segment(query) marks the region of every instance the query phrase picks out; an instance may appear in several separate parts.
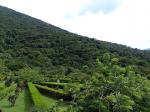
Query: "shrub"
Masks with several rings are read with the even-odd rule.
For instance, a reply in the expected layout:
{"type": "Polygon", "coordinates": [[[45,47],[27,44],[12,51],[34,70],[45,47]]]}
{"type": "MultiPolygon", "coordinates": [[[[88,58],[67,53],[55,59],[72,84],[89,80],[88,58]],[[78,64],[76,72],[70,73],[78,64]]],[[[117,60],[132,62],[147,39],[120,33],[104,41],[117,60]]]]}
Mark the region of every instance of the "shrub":
{"type": "Polygon", "coordinates": [[[11,93],[14,91],[15,91],[16,87],[16,85],[12,85],[9,87],[7,87],[1,91],[0,92],[0,100],[1,100],[6,97],[11,93]]]}
{"type": "Polygon", "coordinates": [[[63,89],[67,86],[72,85],[74,85],[74,87],[79,86],[77,87],[83,88],[83,84],[77,83],[65,83],[51,82],[40,82],[40,85],[47,86],[51,88],[58,88],[63,89]]]}
{"type": "Polygon", "coordinates": [[[52,82],[41,82],[40,85],[49,86],[47,87],[56,88],[64,89],[64,86],[68,85],[66,84],[68,83],[64,83],[52,82]]]}
{"type": "Polygon", "coordinates": [[[0,83],[0,90],[3,91],[1,90],[5,89],[5,87],[4,83],[0,83]]]}
{"type": "Polygon", "coordinates": [[[51,96],[58,99],[62,99],[61,98],[65,100],[71,100],[72,99],[71,96],[60,90],[55,90],[57,89],[50,88],[46,86],[43,86],[35,84],[35,85],[39,90],[40,92],[49,96],[51,96]]]}
{"type": "Polygon", "coordinates": [[[46,104],[41,96],[40,92],[38,90],[34,85],[35,84],[29,83],[28,82],[28,86],[31,97],[34,104],[35,108],[39,110],[43,110],[43,111],[47,109],[47,105],[46,104]]]}

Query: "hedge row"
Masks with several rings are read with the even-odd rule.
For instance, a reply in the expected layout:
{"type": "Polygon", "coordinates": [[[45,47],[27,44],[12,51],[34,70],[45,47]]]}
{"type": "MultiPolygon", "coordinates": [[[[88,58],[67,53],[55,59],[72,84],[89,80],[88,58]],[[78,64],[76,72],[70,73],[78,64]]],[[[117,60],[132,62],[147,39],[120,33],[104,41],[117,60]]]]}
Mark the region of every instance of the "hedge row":
{"type": "Polygon", "coordinates": [[[40,85],[47,86],[53,88],[57,88],[64,89],[64,86],[68,84],[67,83],[63,83],[53,82],[40,82],[40,85]]]}
{"type": "Polygon", "coordinates": [[[34,84],[30,83],[28,83],[28,86],[31,97],[35,107],[36,108],[39,110],[39,109],[42,110],[46,110],[48,108],[46,104],[41,96],[40,92],[38,90],[35,86],[34,84]]]}
{"type": "Polygon", "coordinates": [[[62,83],[78,83],[82,82],[78,80],[74,80],[69,78],[60,78],[48,77],[51,79],[47,80],[44,81],[48,82],[57,82],[58,80],[62,83]]]}
{"type": "Polygon", "coordinates": [[[65,83],[51,82],[40,82],[40,85],[47,86],[51,88],[57,88],[64,89],[64,87],[71,84],[72,85],[79,86],[77,87],[83,88],[83,84],[77,83],[65,83]]]}
{"type": "Polygon", "coordinates": [[[49,82],[57,82],[59,79],[60,82],[67,83],[72,82],[73,81],[69,78],[61,78],[57,79],[59,78],[49,77],[49,80],[45,81],[47,80],[44,81],[49,82]]]}
{"type": "Polygon", "coordinates": [[[72,99],[71,96],[72,95],[69,95],[62,91],[61,90],[57,90],[52,88],[46,87],[48,86],[43,86],[35,84],[35,85],[39,90],[40,92],[51,97],[53,97],[59,99],[63,99],[68,101],[72,99]]]}

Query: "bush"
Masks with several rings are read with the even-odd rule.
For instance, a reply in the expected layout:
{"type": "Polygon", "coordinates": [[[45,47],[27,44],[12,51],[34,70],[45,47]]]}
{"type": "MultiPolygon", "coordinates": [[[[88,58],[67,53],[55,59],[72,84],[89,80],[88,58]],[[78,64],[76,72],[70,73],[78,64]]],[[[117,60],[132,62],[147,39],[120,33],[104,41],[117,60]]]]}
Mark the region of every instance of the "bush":
{"type": "Polygon", "coordinates": [[[67,100],[67,101],[72,99],[71,96],[60,90],[57,90],[52,88],[46,87],[48,86],[43,86],[35,84],[35,85],[39,90],[40,92],[47,95],[55,98],[59,99],[63,98],[61,99],[67,100]]]}
{"type": "Polygon", "coordinates": [[[16,87],[16,85],[12,85],[12,86],[5,88],[1,91],[0,92],[0,100],[1,100],[6,97],[11,93],[14,91],[15,91],[16,87]]]}
{"type": "Polygon", "coordinates": [[[30,82],[38,82],[42,80],[42,77],[40,75],[39,70],[35,68],[25,67],[26,68],[20,69],[20,70],[16,72],[17,77],[18,75],[17,80],[21,81],[26,80],[30,82]]]}
{"type": "Polygon", "coordinates": [[[39,110],[43,110],[43,111],[47,109],[48,108],[46,104],[41,96],[40,92],[38,90],[34,85],[35,84],[29,83],[28,82],[28,86],[31,97],[34,104],[35,108],[39,110]]]}
{"type": "Polygon", "coordinates": [[[40,85],[48,86],[49,87],[54,88],[58,88],[63,89],[64,87],[64,85],[65,87],[67,83],[63,83],[53,82],[41,82],[40,85]]]}
{"type": "Polygon", "coordinates": [[[71,85],[71,86],[74,85],[74,87],[79,86],[77,87],[83,88],[83,84],[77,83],[65,83],[51,82],[40,82],[40,85],[47,86],[51,88],[56,88],[65,89],[66,85],[67,87],[71,85]]]}
{"type": "Polygon", "coordinates": [[[1,90],[5,89],[5,87],[4,83],[0,83],[0,90],[3,91],[1,90]]]}

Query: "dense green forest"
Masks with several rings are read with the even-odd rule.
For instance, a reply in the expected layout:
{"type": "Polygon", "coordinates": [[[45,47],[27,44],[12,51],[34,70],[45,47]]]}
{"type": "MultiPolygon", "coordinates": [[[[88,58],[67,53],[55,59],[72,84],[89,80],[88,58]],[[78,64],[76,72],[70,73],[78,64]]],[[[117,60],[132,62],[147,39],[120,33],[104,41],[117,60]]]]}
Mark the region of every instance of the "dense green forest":
{"type": "MultiPolygon", "coordinates": [[[[42,21],[7,8],[0,6],[0,109],[4,110],[1,102],[7,103],[6,102],[7,97],[12,107],[15,106],[15,102],[12,102],[11,98],[14,98],[21,102],[23,98],[30,99],[26,102],[33,104],[35,108],[31,109],[27,108],[25,112],[102,112],[150,112],[150,52],[147,50],[134,49],[127,46],[98,40],[86,37],[76,34],[67,31],[42,21]],[[17,92],[19,87],[23,92],[17,92]],[[50,104],[46,102],[54,102],[50,104]]],[[[22,107],[13,107],[19,112],[22,107]]]]}

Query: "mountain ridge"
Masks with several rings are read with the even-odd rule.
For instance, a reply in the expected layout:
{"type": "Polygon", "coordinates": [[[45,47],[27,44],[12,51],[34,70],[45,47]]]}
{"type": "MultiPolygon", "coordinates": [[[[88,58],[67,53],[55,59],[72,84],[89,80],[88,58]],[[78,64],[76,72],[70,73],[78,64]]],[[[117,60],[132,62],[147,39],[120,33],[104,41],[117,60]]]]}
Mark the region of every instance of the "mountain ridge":
{"type": "Polygon", "coordinates": [[[150,48],[146,48],[148,49],[143,49],[146,50],[150,50],[150,48]]]}
{"type": "MultiPolygon", "coordinates": [[[[13,11],[20,14],[20,16],[27,16],[38,21],[39,22],[45,23],[45,25],[47,25],[51,27],[56,28],[60,30],[65,31],[67,33],[72,33],[72,34],[81,36],[83,35],[81,35],[79,34],[70,32],[70,31],[62,29],[62,28],[56,26],[46,22],[40,19],[38,19],[34,17],[30,16],[26,14],[20,13],[20,12],[7,7],[1,6],[0,4],[0,8],[1,8],[13,11]]],[[[117,43],[111,42],[107,42],[109,43],[120,45],[128,47],[133,49],[137,49],[139,50],[141,49],[135,48],[133,48],[129,46],[117,43]]],[[[91,37],[87,36],[83,36],[83,37],[89,38],[91,37]]],[[[108,41],[99,40],[97,41],[101,41],[106,42],[108,41]]],[[[98,40],[96,38],[90,38],[92,39],[98,40]]],[[[148,49],[150,49],[149,47],[148,49]]]]}

